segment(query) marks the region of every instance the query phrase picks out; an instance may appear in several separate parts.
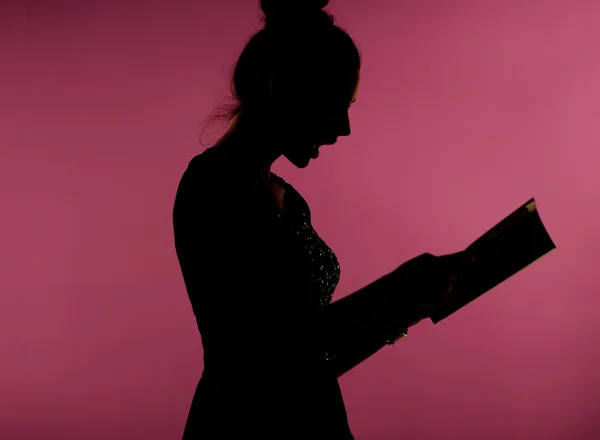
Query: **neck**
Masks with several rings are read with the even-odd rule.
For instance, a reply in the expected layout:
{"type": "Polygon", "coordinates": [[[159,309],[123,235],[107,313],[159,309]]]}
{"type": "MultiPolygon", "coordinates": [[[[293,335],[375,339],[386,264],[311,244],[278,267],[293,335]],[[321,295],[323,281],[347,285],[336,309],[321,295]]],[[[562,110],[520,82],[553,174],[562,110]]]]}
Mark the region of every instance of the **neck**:
{"type": "Polygon", "coordinates": [[[252,173],[259,173],[263,178],[270,179],[271,165],[283,154],[275,135],[268,128],[266,124],[250,118],[243,118],[236,116],[225,134],[216,142],[215,146],[220,146],[227,149],[237,159],[242,163],[245,169],[252,173]]]}

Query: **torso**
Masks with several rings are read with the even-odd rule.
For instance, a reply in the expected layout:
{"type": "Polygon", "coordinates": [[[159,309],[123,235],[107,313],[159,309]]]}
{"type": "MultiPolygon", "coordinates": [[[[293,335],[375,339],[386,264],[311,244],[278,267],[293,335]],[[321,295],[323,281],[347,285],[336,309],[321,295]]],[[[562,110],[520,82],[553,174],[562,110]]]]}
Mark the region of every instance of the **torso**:
{"type": "MultiPolygon", "coordinates": [[[[249,170],[246,163],[223,148],[212,148],[192,159],[179,186],[174,208],[175,243],[187,290],[201,334],[204,351],[205,369],[189,415],[185,438],[199,438],[197,431],[236,428],[253,432],[256,423],[271,422],[267,415],[276,414],[278,418],[306,431],[306,437],[352,438],[339,385],[329,366],[334,357],[327,344],[327,322],[321,320],[321,308],[329,305],[340,275],[340,266],[334,254],[312,227],[309,205],[293,187],[275,174],[267,182],[249,170]],[[301,319],[304,326],[291,326],[283,331],[273,328],[269,338],[260,338],[232,347],[233,336],[257,324],[254,317],[265,312],[265,304],[291,313],[290,320],[301,319]],[[289,376],[275,378],[269,371],[281,361],[282,354],[296,360],[289,367],[289,376]],[[231,420],[238,420],[248,413],[252,424],[231,425],[231,420]],[[218,308],[238,300],[244,307],[218,308]],[[239,375],[239,368],[252,371],[250,376],[239,375]],[[248,407],[242,409],[243,399],[251,399],[248,407]],[[280,345],[282,349],[272,350],[272,343],[280,345]],[[289,345],[290,340],[307,342],[289,345]],[[252,359],[245,366],[242,358],[252,359]],[[269,194],[275,204],[270,206],[269,194]]],[[[258,324],[258,332],[266,331],[258,324]]]]}

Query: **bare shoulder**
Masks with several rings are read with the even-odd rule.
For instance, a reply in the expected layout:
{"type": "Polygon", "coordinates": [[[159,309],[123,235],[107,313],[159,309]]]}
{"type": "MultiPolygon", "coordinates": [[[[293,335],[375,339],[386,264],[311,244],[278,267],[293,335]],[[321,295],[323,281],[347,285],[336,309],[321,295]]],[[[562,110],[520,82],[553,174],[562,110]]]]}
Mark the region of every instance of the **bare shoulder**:
{"type": "Polygon", "coordinates": [[[209,175],[214,174],[216,175],[223,174],[227,171],[228,165],[228,158],[223,152],[216,147],[210,147],[203,152],[193,157],[189,162],[187,171],[194,174],[203,175],[209,175]]]}
{"type": "Polygon", "coordinates": [[[175,199],[175,210],[178,212],[186,212],[191,209],[195,211],[199,209],[202,205],[209,205],[217,201],[220,197],[219,193],[222,186],[221,179],[225,172],[226,167],[222,159],[210,148],[190,159],[188,164],[181,177],[178,186],[175,199]]]}
{"type": "Polygon", "coordinates": [[[180,187],[180,193],[182,201],[196,203],[200,202],[223,209],[226,204],[230,209],[243,208],[244,202],[252,204],[260,192],[256,182],[245,169],[244,164],[224,148],[213,146],[192,158],[181,180],[180,187]]]}

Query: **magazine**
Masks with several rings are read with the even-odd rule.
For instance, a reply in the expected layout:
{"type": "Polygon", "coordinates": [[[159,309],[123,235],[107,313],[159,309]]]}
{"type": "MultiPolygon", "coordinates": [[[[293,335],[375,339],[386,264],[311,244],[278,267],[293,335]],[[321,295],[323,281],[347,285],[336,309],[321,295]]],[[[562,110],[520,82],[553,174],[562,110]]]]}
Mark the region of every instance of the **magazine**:
{"type": "Polygon", "coordinates": [[[451,279],[455,280],[450,284],[446,302],[444,306],[437,309],[431,316],[431,320],[436,324],[549,253],[556,248],[539,216],[535,200],[532,198],[476,240],[464,251],[467,257],[464,264],[457,271],[451,279]]]}

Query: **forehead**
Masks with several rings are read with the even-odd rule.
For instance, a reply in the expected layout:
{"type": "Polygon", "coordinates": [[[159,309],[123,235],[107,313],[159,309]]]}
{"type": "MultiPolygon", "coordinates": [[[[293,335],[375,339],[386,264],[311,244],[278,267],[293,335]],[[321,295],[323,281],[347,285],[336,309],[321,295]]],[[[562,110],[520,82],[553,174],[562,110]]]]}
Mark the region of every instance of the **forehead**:
{"type": "Polygon", "coordinates": [[[323,75],[320,89],[327,94],[346,98],[355,97],[360,79],[360,75],[359,71],[347,71],[343,72],[339,71],[337,72],[333,71],[323,75]]]}

